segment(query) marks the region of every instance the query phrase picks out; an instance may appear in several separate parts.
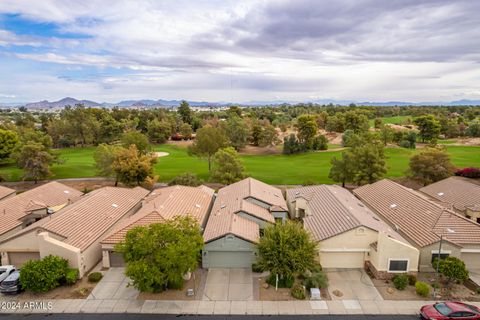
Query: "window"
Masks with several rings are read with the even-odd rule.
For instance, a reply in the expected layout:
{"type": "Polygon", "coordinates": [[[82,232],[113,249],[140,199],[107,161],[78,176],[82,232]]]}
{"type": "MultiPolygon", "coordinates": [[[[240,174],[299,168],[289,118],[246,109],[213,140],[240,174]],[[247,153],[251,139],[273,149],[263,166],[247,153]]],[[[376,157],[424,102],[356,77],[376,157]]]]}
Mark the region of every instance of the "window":
{"type": "Polygon", "coordinates": [[[480,217],[479,217],[476,219],[477,223],[480,223],[480,217]]]}
{"type": "MultiPolygon", "coordinates": [[[[449,255],[448,253],[441,253],[440,255],[440,259],[442,260],[446,259],[449,255]]],[[[432,256],[431,262],[433,263],[434,260],[439,258],[439,257],[438,253],[433,253],[432,256]]]]}
{"type": "Polygon", "coordinates": [[[404,272],[408,271],[408,260],[389,260],[389,272],[404,272]]]}
{"type": "Polygon", "coordinates": [[[227,241],[231,241],[234,240],[234,236],[232,235],[227,235],[226,238],[227,241]]]}
{"type": "Polygon", "coordinates": [[[357,235],[365,235],[365,229],[363,228],[358,228],[356,232],[357,235]]]}

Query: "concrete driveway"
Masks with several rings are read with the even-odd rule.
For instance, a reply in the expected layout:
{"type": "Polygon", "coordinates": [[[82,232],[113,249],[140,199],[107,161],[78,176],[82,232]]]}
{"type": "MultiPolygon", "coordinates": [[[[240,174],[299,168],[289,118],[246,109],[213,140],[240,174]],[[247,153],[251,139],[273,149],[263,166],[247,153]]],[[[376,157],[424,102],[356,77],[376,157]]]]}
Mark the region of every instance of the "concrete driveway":
{"type": "Polygon", "coordinates": [[[139,293],[133,286],[127,287],[130,280],[125,275],[125,268],[110,268],[104,275],[100,282],[96,286],[87,299],[116,299],[114,300],[122,299],[127,300],[136,299],[139,293]]]}
{"type": "Polygon", "coordinates": [[[470,279],[475,283],[478,285],[480,285],[480,269],[469,269],[470,279]]]}
{"type": "Polygon", "coordinates": [[[368,276],[363,269],[331,269],[326,271],[329,281],[329,292],[332,300],[337,300],[368,301],[379,301],[383,300],[380,294],[377,290],[368,276]],[[336,290],[342,291],[343,295],[338,297],[332,293],[336,290]]]}
{"type": "Polygon", "coordinates": [[[208,272],[202,301],[203,300],[223,300],[228,301],[237,300],[253,300],[253,279],[251,269],[240,269],[212,268],[208,270],[208,272]]]}

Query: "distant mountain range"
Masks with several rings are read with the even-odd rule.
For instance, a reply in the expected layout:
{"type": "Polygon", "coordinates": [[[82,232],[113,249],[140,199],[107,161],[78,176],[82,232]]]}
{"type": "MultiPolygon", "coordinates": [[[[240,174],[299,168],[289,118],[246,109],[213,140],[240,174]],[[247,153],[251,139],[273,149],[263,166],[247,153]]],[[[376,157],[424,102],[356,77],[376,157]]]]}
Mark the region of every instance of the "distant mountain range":
{"type": "MultiPolygon", "coordinates": [[[[216,102],[196,101],[187,101],[191,106],[200,107],[205,107],[210,106],[214,107],[235,105],[248,106],[259,106],[304,103],[311,103],[325,105],[329,104],[340,105],[347,105],[354,103],[358,105],[371,106],[426,106],[441,105],[445,106],[464,105],[480,105],[480,100],[466,100],[466,99],[447,102],[426,102],[420,103],[400,101],[376,102],[360,102],[349,100],[317,99],[319,100],[301,101],[275,100],[269,101],[252,101],[241,103],[216,102]]],[[[13,107],[24,106],[28,109],[47,109],[62,108],[69,105],[73,106],[77,104],[82,104],[88,107],[115,107],[115,106],[127,108],[132,107],[176,107],[180,105],[181,100],[162,100],[164,99],[154,100],[147,99],[141,100],[126,100],[115,103],[109,103],[105,102],[101,103],[89,100],[78,100],[69,96],[58,101],[50,102],[46,100],[30,103],[0,103],[1,107],[13,107]]]]}

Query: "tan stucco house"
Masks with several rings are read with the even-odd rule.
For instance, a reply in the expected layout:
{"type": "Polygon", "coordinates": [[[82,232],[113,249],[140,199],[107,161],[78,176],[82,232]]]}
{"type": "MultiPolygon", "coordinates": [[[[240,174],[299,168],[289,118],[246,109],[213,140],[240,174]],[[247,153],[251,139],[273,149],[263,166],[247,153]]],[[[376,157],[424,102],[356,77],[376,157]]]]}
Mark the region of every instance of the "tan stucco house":
{"type": "Polygon", "coordinates": [[[305,228],[318,243],[319,259],[323,268],[369,268],[377,278],[389,278],[398,273],[414,273],[418,271],[419,251],[404,238],[384,222],[346,189],[336,185],[318,185],[287,189],[287,201],[292,219],[296,218],[302,221],[305,228]]]}
{"type": "Polygon", "coordinates": [[[387,179],[368,185],[363,186],[354,190],[354,194],[366,204],[394,229],[420,251],[419,271],[433,271],[431,261],[438,256],[440,236],[443,235],[443,245],[440,253],[441,257],[454,256],[462,259],[470,270],[480,270],[480,224],[452,210],[446,209],[444,205],[430,199],[422,193],[405,187],[387,179]]]}
{"type": "Polygon", "coordinates": [[[205,244],[202,256],[202,264],[204,268],[241,268],[250,267],[255,262],[257,255],[256,245],[264,228],[269,225],[288,219],[288,209],[281,190],[252,178],[248,178],[224,187],[219,190],[211,211],[204,233],[205,244]]]}
{"type": "MultiPolygon", "coordinates": [[[[0,201],[0,214],[1,218],[0,227],[0,242],[10,237],[24,229],[30,225],[50,215],[71,203],[75,202],[84,193],[57,182],[50,182],[16,195],[8,197],[0,201]]],[[[1,260],[2,264],[10,263],[19,267],[26,261],[32,259],[38,259],[38,252],[29,250],[13,250],[8,253],[4,252],[1,253],[1,260]]]]}
{"type": "Polygon", "coordinates": [[[214,190],[205,186],[194,187],[184,186],[171,186],[154,190],[142,203],[142,206],[138,212],[123,221],[110,233],[101,241],[102,248],[103,266],[107,268],[124,266],[124,261],[122,255],[114,251],[115,245],[123,241],[128,231],[136,227],[149,225],[153,223],[160,223],[178,216],[190,216],[195,219],[203,230],[205,227],[214,197],[214,190]]]}
{"type": "Polygon", "coordinates": [[[47,217],[36,222],[6,239],[0,242],[0,251],[7,260],[14,252],[28,252],[34,254],[36,258],[42,258],[50,254],[60,256],[68,260],[71,267],[78,268],[81,277],[98,263],[102,257],[102,252],[100,241],[117,226],[120,221],[136,212],[141,207],[141,202],[147,195],[149,191],[139,187],[131,189],[124,188],[104,187],[86,194],[72,204],[47,217]]]}
{"type": "Polygon", "coordinates": [[[477,184],[471,179],[460,177],[451,177],[429,185],[420,189],[421,192],[442,203],[447,205],[452,209],[479,223],[480,223],[480,185],[477,184]]]}

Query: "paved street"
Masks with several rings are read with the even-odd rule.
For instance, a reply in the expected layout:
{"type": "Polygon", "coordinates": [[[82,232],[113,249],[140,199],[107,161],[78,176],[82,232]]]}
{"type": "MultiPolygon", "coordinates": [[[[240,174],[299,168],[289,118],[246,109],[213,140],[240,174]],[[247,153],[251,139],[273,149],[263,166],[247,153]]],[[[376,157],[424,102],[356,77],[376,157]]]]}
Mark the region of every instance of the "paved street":
{"type": "MultiPolygon", "coordinates": [[[[54,314],[48,316],[48,319],[57,320],[95,320],[99,319],[104,320],[115,320],[119,319],[138,320],[174,320],[183,317],[188,317],[189,320],[205,320],[209,319],[214,320],[226,319],[226,316],[186,316],[164,315],[134,314],[81,314],[54,314]]],[[[306,320],[310,319],[329,320],[391,320],[411,320],[418,319],[418,316],[398,315],[373,315],[369,316],[357,315],[336,315],[308,316],[292,316],[285,315],[275,317],[284,320],[306,320]]],[[[259,316],[229,316],[228,319],[235,320],[262,320],[266,318],[259,316]]],[[[11,319],[13,320],[26,318],[22,315],[0,315],[0,319],[11,319]]],[[[45,315],[33,314],[28,317],[29,320],[36,320],[45,319],[45,315]]]]}

